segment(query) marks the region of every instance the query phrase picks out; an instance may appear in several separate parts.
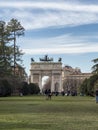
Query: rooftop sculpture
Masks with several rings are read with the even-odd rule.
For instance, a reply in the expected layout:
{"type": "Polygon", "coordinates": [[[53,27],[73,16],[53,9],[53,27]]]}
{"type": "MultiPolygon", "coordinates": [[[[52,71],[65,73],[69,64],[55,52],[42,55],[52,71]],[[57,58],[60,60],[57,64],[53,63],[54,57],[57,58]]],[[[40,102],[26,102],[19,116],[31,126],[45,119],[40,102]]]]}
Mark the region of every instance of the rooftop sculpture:
{"type": "Polygon", "coordinates": [[[53,58],[49,58],[48,55],[45,55],[44,58],[39,58],[41,62],[42,61],[48,61],[46,62],[50,61],[53,61],[53,58]]]}
{"type": "MultiPolygon", "coordinates": [[[[47,62],[52,62],[53,60],[53,58],[49,58],[48,55],[46,55],[42,58],[39,58],[40,61],[47,62]]],[[[62,60],[62,58],[60,56],[58,59],[58,62],[61,62],[62,60]]],[[[31,62],[35,62],[34,58],[31,58],[31,62]]]]}

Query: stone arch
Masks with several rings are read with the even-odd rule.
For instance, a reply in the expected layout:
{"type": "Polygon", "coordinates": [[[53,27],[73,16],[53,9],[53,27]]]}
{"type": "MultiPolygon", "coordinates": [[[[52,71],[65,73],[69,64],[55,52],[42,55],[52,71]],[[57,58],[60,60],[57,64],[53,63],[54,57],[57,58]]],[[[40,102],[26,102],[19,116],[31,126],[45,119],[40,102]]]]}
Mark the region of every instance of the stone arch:
{"type": "MultiPolygon", "coordinates": [[[[57,86],[60,86],[58,87],[57,87],[57,91],[60,92],[61,92],[62,88],[62,63],[58,61],[59,62],[55,62],[48,60],[47,61],[33,62],[31,63],[30,76],[30,82],[33,83],[38,83],[39,86],[41,91],[42,91],[42,77],[45,76],[49,76],[51,79],[51,91],[54,92],[55,92],[55,84],[57,83],[56,87],[57,86]]],[[[49,59],[48,56],[47,59],[49,59]]]]}

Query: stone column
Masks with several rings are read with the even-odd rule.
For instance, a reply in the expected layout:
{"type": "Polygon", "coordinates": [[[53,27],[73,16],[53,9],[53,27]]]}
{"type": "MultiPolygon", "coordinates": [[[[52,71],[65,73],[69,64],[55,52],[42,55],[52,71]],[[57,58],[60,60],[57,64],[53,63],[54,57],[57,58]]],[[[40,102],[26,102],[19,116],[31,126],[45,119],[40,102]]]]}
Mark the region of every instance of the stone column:
{"type": "Polygon", "coordinates": [[[62,75],[60,73],[60,85],[59,92],[63,91],[62,90],[62,75]]]}
{"type": "Polygon", "coordinates": [[[51,92],[54,92],[54,76],[52,72],[51,81],[51,92]]]}
{"type": "Polygon", "coordinates": [[[39,85],[40,91],[42,94],[42,78],[40,73],[39,75],[39,85]]]}
{"type": "Polygon", "coordinates": [[[33,73],[31,71],[31,81],[29,82],[33,83],[33,73]]]}

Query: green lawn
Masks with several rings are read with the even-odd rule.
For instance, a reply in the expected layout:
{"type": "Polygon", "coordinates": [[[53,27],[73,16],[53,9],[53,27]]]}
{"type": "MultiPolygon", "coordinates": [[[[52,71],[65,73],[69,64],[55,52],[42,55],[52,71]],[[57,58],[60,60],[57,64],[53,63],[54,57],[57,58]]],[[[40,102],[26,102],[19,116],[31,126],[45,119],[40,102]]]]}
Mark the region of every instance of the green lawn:
{"type": "Polygon", "coordinates": [[[95,97],[79,97],[81,96],[76,97],[68,96],[56,96],[58,97],[53,96],[52,99],[53,100],[46,100],[45,96],[29,96],[25,97],[10,97],[0,98],[0,130],[98,130],[98,104],[96,104],[95,99],[95,97]]]}

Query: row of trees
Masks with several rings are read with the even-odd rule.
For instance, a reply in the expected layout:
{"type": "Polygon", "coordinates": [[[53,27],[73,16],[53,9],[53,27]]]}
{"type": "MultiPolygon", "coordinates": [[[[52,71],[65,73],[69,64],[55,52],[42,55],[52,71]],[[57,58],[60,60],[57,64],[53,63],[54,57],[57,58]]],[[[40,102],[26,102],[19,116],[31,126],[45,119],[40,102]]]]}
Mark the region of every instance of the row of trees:
{"type": "Polygon", "coordinates": [[[97,86],[97,84],[96,84],[98,80],[98,75],[96,74],[92,75],[89,79],[85,79],[81,86],[80,85],[80,90],[81,94],[86,94],[87,95],[94,96],[95,91],[97,86]]]}
{"type": "Polygon", "coordinates": [[[21,57],[23,54],[22,52],[16,44],[16,38],[23,35],[24,33],[24,29],[18,21],[17,19],[12,19],[7,23],[3,22],[5,21],[0,21],[0,76],[4,76],[3,77],[11,75],[12,74],[11,70],[12,72],[12,65],[14,69],[14,76],[15,74],[15,68],[16,64],[19,64],[17,63],[21,64],[21,57]]]}
{"type": "Polygon", "coordinates": [[[80,92],[87,95],[94,96],[95,94],[96,89],[98,89],[98,58],[95,59],[91,61],[95,62],[94,63],[94,66],[92,68],[92,74],[93,74],[89,79],[85,79],[80,88],[80,92]]]}
{"type": "Polygon", "coordinates": [[[39,94],[40,93],[40,89],[38,85],[38,84],[33,83],[27,84],[27,82],[23,82],[20,88],[19,89],[20,94],[27,95],[31,94],[29,95],[35,94],[39,94]]]}
{"type": "MultiPolygon", "coordinates": [[[[20,94],[20,97],[22,95],[26,95],[39,94],[40,92],[39,86],[36,84],[32,83],[28,84],[27,82],[22,82],[21,84],[17,89],[17,94],[20,94]]],[[[11,82],[10,84],[7,80],[3,79],[0,83],[0,97],[9,96],[13,95],[14,88],[11,84],[11,82]]]]}

